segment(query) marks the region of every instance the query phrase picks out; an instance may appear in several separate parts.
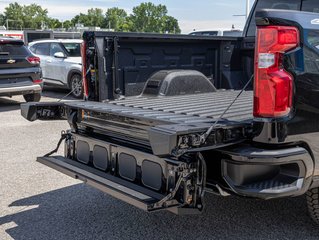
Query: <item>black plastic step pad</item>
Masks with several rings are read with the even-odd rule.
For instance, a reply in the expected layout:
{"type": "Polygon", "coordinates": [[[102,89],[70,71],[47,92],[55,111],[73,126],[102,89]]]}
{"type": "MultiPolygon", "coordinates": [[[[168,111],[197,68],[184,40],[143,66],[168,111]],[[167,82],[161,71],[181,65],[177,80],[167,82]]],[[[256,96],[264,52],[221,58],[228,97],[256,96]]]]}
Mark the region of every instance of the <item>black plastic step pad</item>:
{"type": "Polygon", "coordinates": [[[96,168],[105,171],[108,169],[109,163],[109,158],[107,149],[103,147],[96,145],[95,144],[93,151],[93,163],[95,167],[96,168]]]}
{"type": "Polygon", "coordinates": [[[90,160],[90,147],[88,143],[80,140],[78,141],[77,142],[77,160],[83,163],[88,164],[90,160]]]}
{"type": "Polygon", "coordinates": [[[119,175],[123,178],[131,181],[135,181],[136,177],[136,173],[137,163],[135,157],[124,153],[120,153],[118,161],[119,175]]]}

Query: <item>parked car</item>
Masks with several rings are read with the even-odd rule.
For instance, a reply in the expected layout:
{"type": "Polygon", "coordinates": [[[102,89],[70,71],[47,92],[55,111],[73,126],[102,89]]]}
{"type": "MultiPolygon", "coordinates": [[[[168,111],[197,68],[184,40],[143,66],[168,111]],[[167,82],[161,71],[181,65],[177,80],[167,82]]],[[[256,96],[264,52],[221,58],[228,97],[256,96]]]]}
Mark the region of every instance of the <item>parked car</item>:
{"type": "Polygon", "coordinates": [[[81,47],[82,40],[55,40],[51,39],[47,40],[36,41],[29,44],[29,48],[36,56],[40,57],[44,83],[45,85],[49,85],[56,86],[69,89],[72,91],[72,95],[77,98],[81,98],[83,94],[82,85],[82,72],[81,47]]]}
{"type": "Polygon", "coordinates": [[[216,29],[214,30],[200,30],[194,31],[190,33],[189,34],[189,35],[204,36],[228,36],[241,37],[243,33],[243,31],[238,29],[220,29],[216,29]]]}
{"type": "Polygon", "coordinates": [[[22,95],[27,102],[34,101],[38,102],[41,98],[42,86],[43,85],[40,64],[40,59],[32,54],[29,50],[24,44],[23,40],[12,38],[5,38],[1,37],[0,40],[0,96],[6,96],[11,97],[15,95],[22,95]]]}

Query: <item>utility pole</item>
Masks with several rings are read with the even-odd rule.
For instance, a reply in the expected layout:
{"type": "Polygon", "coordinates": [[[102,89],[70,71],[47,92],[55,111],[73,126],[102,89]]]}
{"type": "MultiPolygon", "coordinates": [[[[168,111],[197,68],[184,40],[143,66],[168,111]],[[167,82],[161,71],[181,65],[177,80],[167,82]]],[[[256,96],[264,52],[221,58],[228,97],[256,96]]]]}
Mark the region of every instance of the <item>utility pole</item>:
{"type": "Polygon", "coordinates": [[[250,12],[250,0],[246,0],[246,11],[245,15],[243,14],[238,15],[234,15],[232,16],[239,17],[245,17],[246,19],[247,20],[249,16],[250,12]]]}

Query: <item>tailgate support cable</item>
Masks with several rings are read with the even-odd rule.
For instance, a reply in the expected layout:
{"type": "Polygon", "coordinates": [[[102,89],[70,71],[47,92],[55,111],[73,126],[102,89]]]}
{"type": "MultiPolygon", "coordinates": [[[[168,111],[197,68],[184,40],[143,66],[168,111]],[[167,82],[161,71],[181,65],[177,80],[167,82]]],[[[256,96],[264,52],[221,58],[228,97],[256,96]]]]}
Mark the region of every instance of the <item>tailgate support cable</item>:
{"type": "Polygon", "coordinates": [[[205,144],[206,141],[209,136],[214,130],[219,122],[229,110],[234,104],[246,89],[252,81],[254,77],[254,75],[252,75],[250,79],[243,88],[233,101],[231,103],[214,123],[205,133],[200,136],[200,142],[201,144],[205,144]]]}

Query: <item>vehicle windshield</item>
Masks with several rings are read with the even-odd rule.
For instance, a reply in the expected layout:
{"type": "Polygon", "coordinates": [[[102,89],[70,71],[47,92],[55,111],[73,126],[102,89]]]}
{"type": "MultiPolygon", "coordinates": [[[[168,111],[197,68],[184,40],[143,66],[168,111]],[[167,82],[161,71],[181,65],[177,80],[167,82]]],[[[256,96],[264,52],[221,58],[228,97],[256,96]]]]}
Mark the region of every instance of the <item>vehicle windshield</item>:
{"type": "Polygon", "coordinates": [[[68,56],[73,57],[81,57],[81,50],[80,45],[82,44],[78,43],[62,43],[64,46],[67,52],[68,56]]]}
{"type": "MultiPolygon", "coordinates": [[[[254,14],[255,15],[256,10],[265,9],[275,9],[292,10],[305,11],[310,12],[319,13],[319,1],[317,0],[267,0],[261,1],[263,0],[258,0],[254,14]]],[[[255,18],[253,17],[250,24],[247,34],[247,36],[255,36],[256,30],[255,18]]]]}

